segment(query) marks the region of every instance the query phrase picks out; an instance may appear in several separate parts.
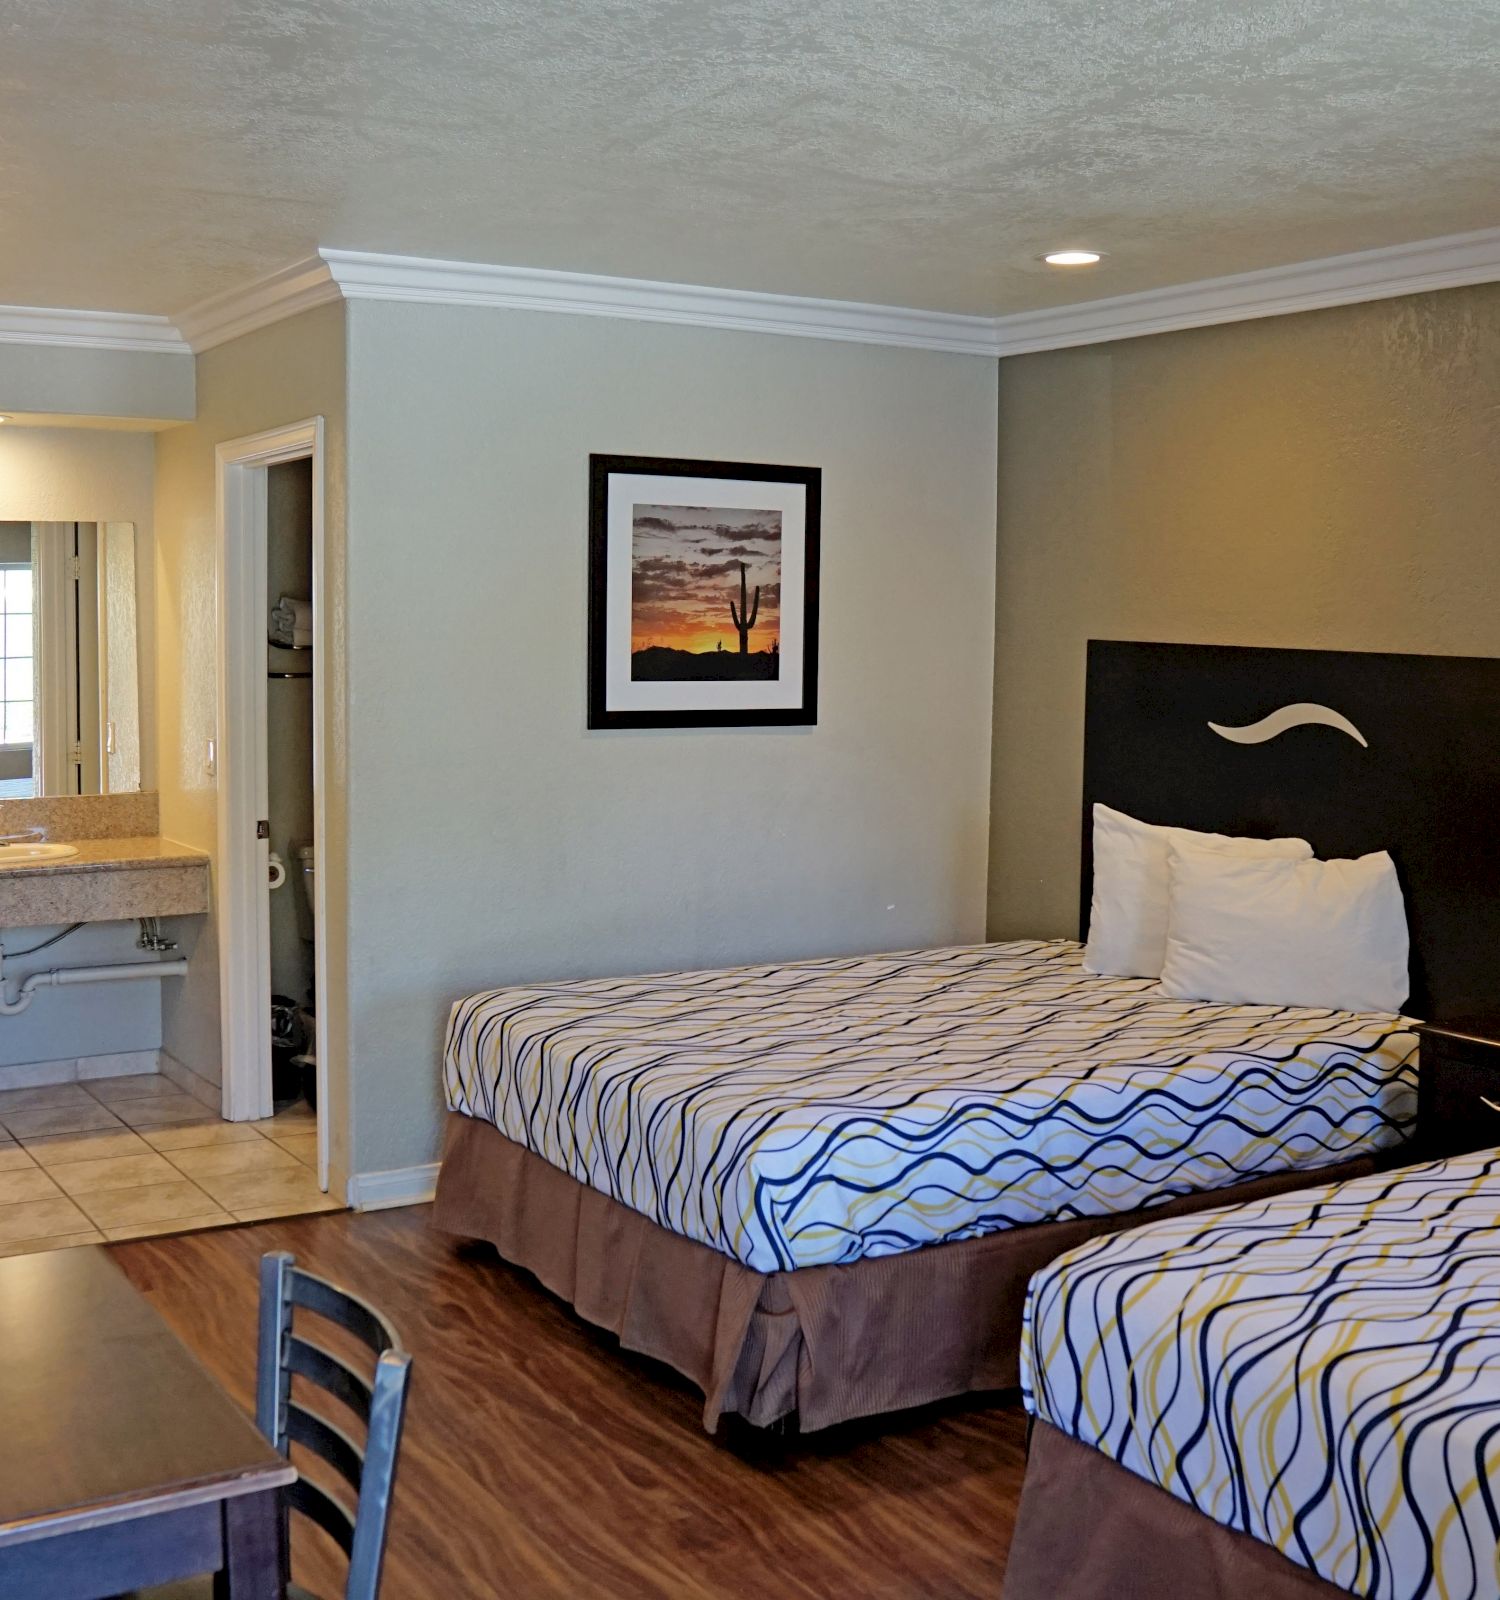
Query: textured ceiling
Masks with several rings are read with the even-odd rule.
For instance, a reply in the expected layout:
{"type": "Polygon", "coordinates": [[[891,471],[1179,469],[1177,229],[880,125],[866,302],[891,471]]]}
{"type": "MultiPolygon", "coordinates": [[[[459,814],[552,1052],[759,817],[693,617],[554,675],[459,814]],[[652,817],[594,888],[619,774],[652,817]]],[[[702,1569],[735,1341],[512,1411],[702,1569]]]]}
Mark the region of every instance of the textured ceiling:
{"type": "Polygon", "coordinates": [[[1015,311],[1500,224],[1500,0],[725,0],[5,0],[0,7],[0,302],[170,313],[307,253],[318,245],[599,272],[984,313],[1015,311]],[[1037,263],[1041,251],[1078,242],[1108,251],[1104,267],[1064,276],[1037,263]]]}

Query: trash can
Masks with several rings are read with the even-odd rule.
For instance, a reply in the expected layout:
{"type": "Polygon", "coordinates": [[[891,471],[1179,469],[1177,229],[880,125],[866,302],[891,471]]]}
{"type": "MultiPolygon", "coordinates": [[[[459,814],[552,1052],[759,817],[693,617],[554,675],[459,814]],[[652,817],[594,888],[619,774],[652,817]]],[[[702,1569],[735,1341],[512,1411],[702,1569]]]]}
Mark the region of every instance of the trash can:
{"type": "Polygon", "coordinates": [[[302,1071],[294,1059],[302,1051],[305,1037],[297,1003],[285,995],[273,994],[271,998],[271,1028],[273,1100],[281,1102],[297,1098],[302,1090],[302,1071]]]}

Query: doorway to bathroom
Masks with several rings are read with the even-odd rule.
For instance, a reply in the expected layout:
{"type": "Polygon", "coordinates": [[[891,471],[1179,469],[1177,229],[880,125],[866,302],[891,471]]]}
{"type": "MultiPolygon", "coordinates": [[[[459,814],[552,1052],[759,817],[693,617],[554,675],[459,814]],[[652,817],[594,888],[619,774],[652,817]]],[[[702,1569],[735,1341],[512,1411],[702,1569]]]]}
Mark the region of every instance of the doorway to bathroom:
{"type": "Polygon", "coordinates": [[[282,1122],[317,1111],[316,1054],[316,850],[314,840],[313,734],[312,461],[307,457],[267,467],[267,787],[270,990],[267,1024],[271,1034],[273,1115],[282,1122]]]}
{"type": "Polygon", "coordinates": [[[216,899],[225,1118],[237,1121],[301,1118],[315,1134],[319,1185],[329,1188],[329,1137],[325,837],[326,785],[322,424],[321,418],[219,446],[218,636],[219,699],[216,749],[209,752],[217,776],[218,847],[216,899]]]}

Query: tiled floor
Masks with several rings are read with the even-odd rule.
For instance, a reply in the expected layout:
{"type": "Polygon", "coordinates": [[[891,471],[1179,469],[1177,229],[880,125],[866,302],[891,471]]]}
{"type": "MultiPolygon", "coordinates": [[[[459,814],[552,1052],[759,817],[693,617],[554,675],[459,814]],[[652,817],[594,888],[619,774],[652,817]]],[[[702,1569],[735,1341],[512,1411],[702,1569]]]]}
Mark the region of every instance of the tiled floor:
{"type": "Polygon", "coordinates": [[[302,1103],[262,1123],[227,1123],[161,1076],[141,1075],[0,1092],[0,1256],[337,1209],[340,1204],[317,1188],[316,1125],[313,1112],[302,1103]]]}

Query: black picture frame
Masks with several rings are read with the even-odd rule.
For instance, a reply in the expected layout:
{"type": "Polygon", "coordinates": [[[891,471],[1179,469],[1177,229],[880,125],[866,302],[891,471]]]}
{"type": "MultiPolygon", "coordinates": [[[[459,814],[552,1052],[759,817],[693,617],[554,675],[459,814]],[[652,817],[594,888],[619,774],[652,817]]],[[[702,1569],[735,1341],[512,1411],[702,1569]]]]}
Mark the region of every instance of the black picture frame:
{"type": "MultiPolygon", "coordinates": [[[[700,459],[595,453],[589,457],[589,559],[587,725],[592,730],[816,725],[817,720],[819,589],[822,469],[815,467],[700,459]],[[610,588],[611,529],[610,525],[611,485],[617,478],[636,477],[735,480],[798,488],[804,495],[801,558],[801,602],[791,619],[778,608],[777,653],[788,622],[800,632],[800,683],[795,686],[795,703],[772,706],[734,705],[754,687],[738,682],[723,683],[723,706],[682,705],[643,709],[611,704],[611,680],[608,621],[612,602],[619,605],[610,588]]],[[[655,693],[670,696],[671,683],[660,684],[655,693]]],[[[742,633],[740,651],[746,649],[742,633]]]]}

